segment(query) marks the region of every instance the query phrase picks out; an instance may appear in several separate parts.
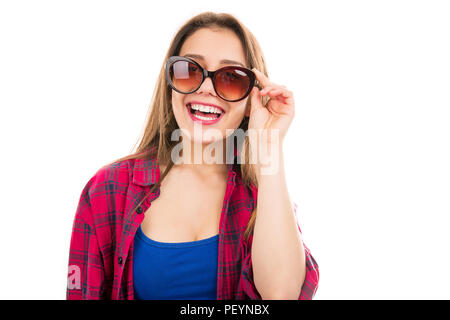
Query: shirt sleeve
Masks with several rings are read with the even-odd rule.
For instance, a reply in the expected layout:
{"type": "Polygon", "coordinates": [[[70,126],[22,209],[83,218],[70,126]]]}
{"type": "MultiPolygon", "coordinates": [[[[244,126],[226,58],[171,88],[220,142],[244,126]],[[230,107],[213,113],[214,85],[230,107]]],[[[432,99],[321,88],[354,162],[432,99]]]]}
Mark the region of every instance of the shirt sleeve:
{"type": "MultiPolygon", "coordinates": [[[[306,271],[305,277],[298,300],[312,300],[317,291],[319,279],[319,270],[318,265],[307,246],[303,243],[305,253],[306,271]]],[[[245,255],[243,260],[242,275],[243,280],[242,283],[242,289],[248,298],[254,300],[261,300],[262,298],[257,290],[253,280],[252,262],[251,253],[251,244],[253,236],[251,235],[249,239],[249,246],[244,246],[245,250],[245,255]]],[[[297,206],[294,201],[294,213],[296,213],[297,206]]],[[[302,232],[298,223],[298,219],[296,219],[300,233],[302,232]]]]}
{"type": "Polygon", "coordinates": [[[99,248],[97,236],[92,221],[92,212],[89,195],[90,180],[83,190],[77,208],[73,225],[70,246],[66,298],[68,300],[96,300],[101,299],[103,291],[104,275],[104,271],[102,259],[99,248]]]}

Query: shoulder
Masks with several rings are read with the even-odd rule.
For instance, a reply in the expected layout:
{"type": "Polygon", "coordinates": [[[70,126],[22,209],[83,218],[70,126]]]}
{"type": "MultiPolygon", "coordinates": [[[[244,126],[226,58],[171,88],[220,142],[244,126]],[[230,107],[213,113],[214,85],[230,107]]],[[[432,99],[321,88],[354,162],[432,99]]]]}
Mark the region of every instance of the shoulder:
{"type": "Polygon", "coordinates": [[[93,229],[97,229],[96,226],[104,221],[105,215],[115,215],[124,207],[119,203],[124,201],[129,191],[129,185],[132,178],[132,172],[136,161],[134,158],[122,161],[116,162],[105,165],[96,170],[95,174],[91,177],[85,185],[81,193],[79,200],[75,217],[75,221],[79,223],[83,222],[88,224],[93,229]]]}
{"type": "Polygon", "coordinates": [[[89,188],[89,195],[91,198],[101,192],[118,190],[116,189],[120,186],[128,185],[132,179],[133,170],[135,165],[136,159],[129,159],[118,162],[112,163],[105,165],[98,169],[88,182],[89,188]]]}
{"type": "Polygon", "coordinates": [[[146,186],[152,183],[160,177],[155,154],[141,153],[128,156],[105,165],[98,169],[89,182],[90,195],[96,195],[97,193],[108,192],[120,192],[132,184],[136,186],[146,186]]]}
{"type": "Polygon", "coordinates": [[[158,167],[154,164],[155,160],[152,159],[129,158],[122,160],[118,160],[100,167],[90,179],[85,186],[82,197],[91,209],[94,215],[98,214],[102,215],[107,212],[111,214],[117,210],[125,210],[129,199],[134,199],[142,192],[144,188],[156,181],[159,175],[158,167]]]}

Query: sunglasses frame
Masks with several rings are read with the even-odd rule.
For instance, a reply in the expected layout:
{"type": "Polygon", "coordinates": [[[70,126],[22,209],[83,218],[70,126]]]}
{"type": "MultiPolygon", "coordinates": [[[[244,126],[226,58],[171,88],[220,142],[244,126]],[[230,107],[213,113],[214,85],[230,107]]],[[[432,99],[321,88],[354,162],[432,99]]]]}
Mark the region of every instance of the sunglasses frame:
{"type": "Polygon", "coordinates": [[[207,77],[210,77],[212,81],[213,87],[218,97],[226,101],[231,102],[235,102],[240,101],[246,98],[250,93],[253,87],[255,86],[259,88],[259,84],[257,80],[254,72],[249,69],[243,67],[237,66],[228,66],[218,69],[215,71],[209,71],[203,68],[200,64],[193,60],[189,58],[180,56],[170,56],[167,61],[165,67],[165,72],[166,80],[169,86],[174,90],[182,94],[189,94],[194,92],[198,90],[201,86],[207,77]],[[249,87],[247,91],[242,98],[237,99],[233,100],[226,99],[220,95],[216,89],[215,80],[216,74],[227,69],[236,69],[245,72],[250,79],[250,83],[249,87]],[[197,66],[202,72],[202,79],[199,85],[194,90],[187,92],[183,92],[175,88],[170,78],[170,68],[176,61],[184,61],[189,62],[197,66]]]}

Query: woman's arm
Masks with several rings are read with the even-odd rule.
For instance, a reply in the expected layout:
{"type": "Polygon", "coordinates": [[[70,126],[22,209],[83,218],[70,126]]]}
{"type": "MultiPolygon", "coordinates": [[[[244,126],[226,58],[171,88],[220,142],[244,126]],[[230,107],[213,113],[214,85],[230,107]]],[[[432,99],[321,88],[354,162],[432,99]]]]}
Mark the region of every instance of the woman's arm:
{"type": "Polygon", "coordinates": [[[70,244],[67,286],[66,295],[66,300],[95,300],[102,299],[103,295],[104,269],[96,232],[92,222],[92,212],[91,201],[89,193],[92,180],[96,177],[93,177],[86,185],[81,194],[74,219],[70,244]]]}
{"type": "Polygon", "coordinates": [[[285,177],[282,146],[274,148],[274,152],[269,156],[271,168],[279,168],[272,174],[263,174],[264,166],[258,166],[258,187],[257,210],[253,236],[252,252],[253,272],[255,286],[263,299],[299,299],[306,272],[305,253],[303,243],[287,188],[285,177]]]}

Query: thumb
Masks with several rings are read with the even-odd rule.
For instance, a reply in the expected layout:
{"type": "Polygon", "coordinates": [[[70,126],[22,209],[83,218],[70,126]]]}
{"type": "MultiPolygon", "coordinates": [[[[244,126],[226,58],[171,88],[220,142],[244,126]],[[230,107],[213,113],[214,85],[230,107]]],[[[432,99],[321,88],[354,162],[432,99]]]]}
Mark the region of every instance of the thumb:
{"type": "Polygon", "coordinates": [[[262,102],[262,98],[260,94],[260,90],[256,87],[254,87],[251,92],[250,96],[251,102],[250,110],[250,114],[260,108],[263,108],[262,102]]]}

